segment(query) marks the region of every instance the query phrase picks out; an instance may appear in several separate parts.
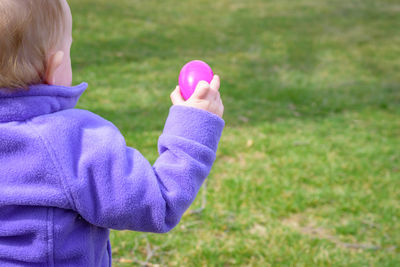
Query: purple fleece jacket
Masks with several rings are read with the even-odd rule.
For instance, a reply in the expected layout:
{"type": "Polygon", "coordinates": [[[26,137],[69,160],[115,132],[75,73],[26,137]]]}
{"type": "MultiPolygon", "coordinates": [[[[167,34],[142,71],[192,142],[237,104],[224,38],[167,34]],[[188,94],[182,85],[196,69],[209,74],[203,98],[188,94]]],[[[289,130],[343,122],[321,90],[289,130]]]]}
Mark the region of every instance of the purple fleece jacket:
{"type": "Polygon", "coordinates": [[[111,251],[109,239],[109,228],[161,233],[167,232],[177,225],[186,209],[190,206],[213,164],[224,121],[216,115],[197,109],[179,106],[172,106],[158,144],[160,155],[153,166],[135,149],[127,147],[123,136],[112,123],[88,111],[73,108],[88,84],[83,83],[74,87],[66,87],[42,85],[31,86],[30,90],[11,93],[0,89],[0,266],[111,266],[111,251]]]}

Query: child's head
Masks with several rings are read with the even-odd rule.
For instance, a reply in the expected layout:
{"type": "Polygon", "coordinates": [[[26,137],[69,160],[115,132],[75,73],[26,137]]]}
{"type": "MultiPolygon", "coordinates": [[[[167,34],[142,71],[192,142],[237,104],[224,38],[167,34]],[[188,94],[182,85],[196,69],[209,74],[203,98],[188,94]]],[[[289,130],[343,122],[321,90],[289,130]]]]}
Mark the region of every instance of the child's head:
{"type": "Polygon", "coordinates": [[[54,85],[58,85],[71,86],[72,74],[70,58],[70,48],[72,41],[72,19],[69,7],[66,0],[0,0],[0,88],[25,88],[31,84],[46,83],[54,85]]]}

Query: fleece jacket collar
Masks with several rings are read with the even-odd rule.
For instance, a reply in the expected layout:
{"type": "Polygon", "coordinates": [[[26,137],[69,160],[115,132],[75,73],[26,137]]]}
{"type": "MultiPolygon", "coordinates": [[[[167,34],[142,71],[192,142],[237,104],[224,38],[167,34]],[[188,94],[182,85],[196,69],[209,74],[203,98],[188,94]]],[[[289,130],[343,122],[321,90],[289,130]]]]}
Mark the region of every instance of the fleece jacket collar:
{"type": "Polygon", "coordinates": [[[70,87],[60,86],[55,86],[43,84],[29,86],[29,90],[20,90],[16,92],[11,92],[7,90],[0,89],[0,122],[21,121],[27,120],[37,116],[53,113],[62,110],[73,108],[77,103],[81,95],[87,88],[87,83],[82,83],[78,85],[70,87]]]}

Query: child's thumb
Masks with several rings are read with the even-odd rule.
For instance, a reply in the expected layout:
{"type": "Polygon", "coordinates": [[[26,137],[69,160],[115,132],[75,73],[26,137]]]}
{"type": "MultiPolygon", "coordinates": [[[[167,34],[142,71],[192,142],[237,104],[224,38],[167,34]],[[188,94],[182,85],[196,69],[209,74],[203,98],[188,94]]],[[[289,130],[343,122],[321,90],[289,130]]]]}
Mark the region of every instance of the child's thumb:
{"type": "Polygon", "coordinates": [[[171,93],[170,97],[173,104],[174,105],[176,105],[184,103],[185,101],[182,96],[180,92],[180,89],[178,85],[172,93],[171,93]]]}

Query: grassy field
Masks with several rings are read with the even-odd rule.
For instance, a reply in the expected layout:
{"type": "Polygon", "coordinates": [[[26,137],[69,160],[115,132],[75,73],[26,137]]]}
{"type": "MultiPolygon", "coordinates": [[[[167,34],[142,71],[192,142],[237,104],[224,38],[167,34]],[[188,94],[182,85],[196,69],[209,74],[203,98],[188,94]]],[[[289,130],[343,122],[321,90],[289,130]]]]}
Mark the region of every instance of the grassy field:
{"type": "MultiPolygon", "coordinates": [[[[400,266],[400,4],[398,0],[269,0],[187,0],[183,1],[173,0],[70,0],[74,21],[72,57],[75,83],[86,81],[91,85],[80,101],[79,107],[91,110],[112,121],[123,133],[129,145],[138,149],[153,163],[157,157],[157,139],[161,132],[170,106],[169,94],[176,86],[180,68],[187,60],[200,59],[207,61],[222,78],[221,94],[224,101],[226,127],[221,140],[215,165],[209,177],[206,193],[207,202],[205,210],[197,214],[186,214],[179,225],[170,233],[162,235],[131,232],[111,232],[114,266],[394,266],[400,266]]],[[[191,209],[200,208],[202,191],[191,209]]]]}

